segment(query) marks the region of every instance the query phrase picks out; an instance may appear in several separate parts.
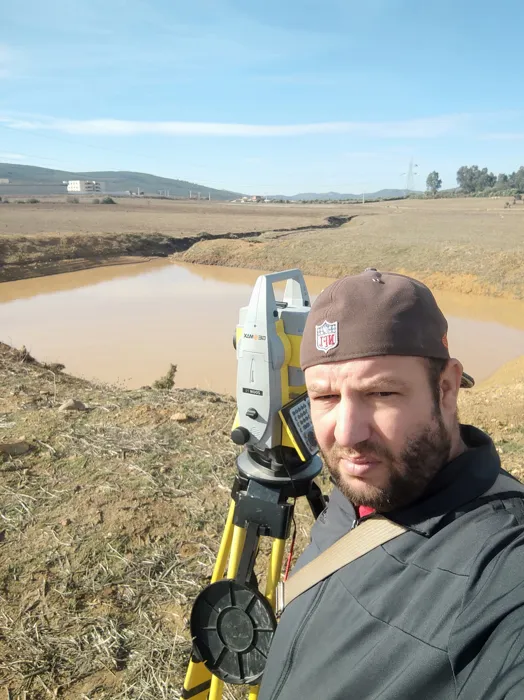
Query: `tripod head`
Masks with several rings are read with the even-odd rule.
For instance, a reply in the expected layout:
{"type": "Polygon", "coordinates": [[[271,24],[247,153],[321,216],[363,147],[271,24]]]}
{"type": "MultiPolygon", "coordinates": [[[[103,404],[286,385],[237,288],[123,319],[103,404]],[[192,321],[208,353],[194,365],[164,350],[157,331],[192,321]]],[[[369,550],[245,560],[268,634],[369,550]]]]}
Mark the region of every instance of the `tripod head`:
{"type": "Polygon", "coordinates": [[[234,342],[238,362],[236,395],[237,413],[231,436],[235,443],[247,447],[238,460],[239,470],[249,477],[265,481],[282,482],[296,476],[311,479],[320,471],[320,459],[314,459],[318,449],[309,413],[309,405],[303,372],[300,367],[300,345],[310,305],[310,299],[302,273],[296,269],[258,276],[248,306],[241,308],[234,342]],[[276,301],[274,283],[286,281],[283,301],[276,301]],[[310,469],[313,459],[315,474],[310,469]]]}

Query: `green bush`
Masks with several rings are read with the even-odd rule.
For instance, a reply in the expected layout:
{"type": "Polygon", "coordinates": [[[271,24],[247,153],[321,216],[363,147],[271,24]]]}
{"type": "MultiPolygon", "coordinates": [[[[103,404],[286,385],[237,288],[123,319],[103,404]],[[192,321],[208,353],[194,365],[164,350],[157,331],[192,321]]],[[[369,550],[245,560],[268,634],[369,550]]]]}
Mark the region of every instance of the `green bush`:
{"type": "Polygon", "coordinates": [[[79,204],[80,201],[78,197],[67,197],[67,202],[70,203],[75,204],[79,204]]]}
{"type": "Polygon", "coordinates": [[[105,196],[101,201],[102,204],[116,204],[115,200],[113,198],[109,196],[105,196]]]}
{"type": "Polygon", "coordinates": [[[40,200],[36,198],[33,197],[27,200],[27,202],[31,204],[41,203],[40,202],[40,200]]]}

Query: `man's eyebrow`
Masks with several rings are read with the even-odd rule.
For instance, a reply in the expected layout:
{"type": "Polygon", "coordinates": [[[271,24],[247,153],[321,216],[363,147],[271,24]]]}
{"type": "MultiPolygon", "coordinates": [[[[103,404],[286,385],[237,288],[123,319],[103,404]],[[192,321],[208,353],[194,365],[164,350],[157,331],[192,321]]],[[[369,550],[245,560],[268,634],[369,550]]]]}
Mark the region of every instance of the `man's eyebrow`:
{"type": "Polygon", "coordinates": [[[364,380],[358,390],[363,391],[380,388],[381,389],[389,388],[394,389],[403,389],[408,387],[408,383],[401,379],[400,378],[387,376],[381,377],[380,376],[369,380],[364,380]]]}
{"type": "MultiPolygon", "coordinates": [[[[363,391],[377,390],[400,389],[407,389],[409,384],[400,378],[387,376],[381,377],[379,376],[368,380],[365,380],[357,387],[354,390],[362,392],[363,391]]],[[[315,382],[308,386],[308,393],[319,394],[335,392],[336,390],[327,382],[321,383],[315,382]]]]}
{"type": "Polygon", "coordinates": [[[320,383],[316,382],[314,383],[313,383],[307,387],[308,392],[320,394],[331,390],[331,387],[329,383],[320,383]]]}

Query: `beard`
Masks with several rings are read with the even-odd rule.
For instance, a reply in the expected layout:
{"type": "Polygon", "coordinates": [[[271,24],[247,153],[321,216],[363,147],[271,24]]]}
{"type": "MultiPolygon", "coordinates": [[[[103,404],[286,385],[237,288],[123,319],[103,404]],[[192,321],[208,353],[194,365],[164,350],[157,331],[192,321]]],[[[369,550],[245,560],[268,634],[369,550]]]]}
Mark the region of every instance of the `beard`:
{"type": "Polygon", "coordinates": [[[352,452],[340,448],[336,445],[328,451],[321,452],[335,484],[347,499],[355,506],[368,506],[379,512],[387,512],[404,506],[417,500],[435,476],[449,459],[451,444],[451,436],[440,414],[433,416],[432,423],[421,428],[408,437],[399,455],[395,455],[387,446],[377,444],[370,440],[363,441],[355,445],[352,452]],[[357,455],[380,460],[380,465],[386,472],[386,484],[377,486],[362,479],[346,474],[340,463],[341,459],[357,455]]]}

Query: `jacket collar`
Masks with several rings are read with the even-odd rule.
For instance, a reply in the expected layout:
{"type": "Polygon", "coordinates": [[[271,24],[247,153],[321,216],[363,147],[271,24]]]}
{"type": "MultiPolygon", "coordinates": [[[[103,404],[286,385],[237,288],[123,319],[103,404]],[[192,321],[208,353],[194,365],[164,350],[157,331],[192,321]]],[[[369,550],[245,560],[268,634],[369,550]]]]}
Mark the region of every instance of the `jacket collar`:
{"type": "Polygon", "coordinates": [[[490,437],[479,429],[468,425],[460,425],[461,437],[469,449],[444,466],[430,484],[420,499],[406,507],[384,514],[390,519],[412,530],[428,537],[435,533],[441,526],[443,520],[448,521],[453,512],[460,511],[469,503],[478,498],[492,487],[501,471],[500,458],[490,437]]]}

